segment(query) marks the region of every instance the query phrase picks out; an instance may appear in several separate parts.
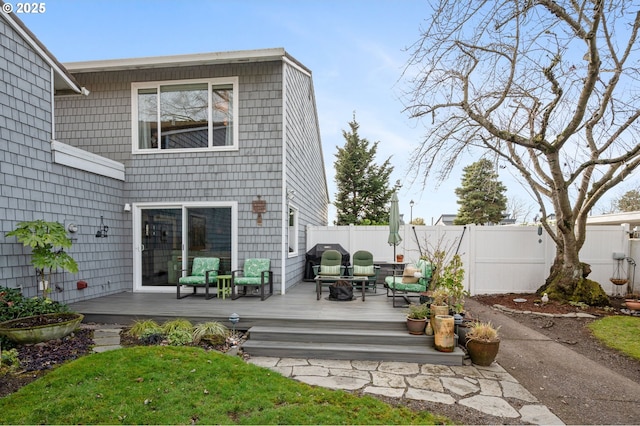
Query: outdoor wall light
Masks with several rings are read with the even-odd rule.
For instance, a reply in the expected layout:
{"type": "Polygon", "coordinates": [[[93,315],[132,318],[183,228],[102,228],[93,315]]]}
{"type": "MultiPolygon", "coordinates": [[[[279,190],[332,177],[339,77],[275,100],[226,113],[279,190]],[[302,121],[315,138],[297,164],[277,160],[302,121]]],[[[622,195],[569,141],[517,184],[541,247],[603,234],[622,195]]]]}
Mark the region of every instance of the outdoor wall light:
{"type": "Polygon", "coordinates": [[[100,219],[100,227],[96,234],[96,238],[104,238],[108,237],[108,226],[104,225],[103,216],[101,216],[100,219]]]}
{"type": "Polygon", "coordinates": [[[130,212],[131,211],[131,207],[130,203],[125,203],[124,207],[124,211],[126,212],[130,212]]]}

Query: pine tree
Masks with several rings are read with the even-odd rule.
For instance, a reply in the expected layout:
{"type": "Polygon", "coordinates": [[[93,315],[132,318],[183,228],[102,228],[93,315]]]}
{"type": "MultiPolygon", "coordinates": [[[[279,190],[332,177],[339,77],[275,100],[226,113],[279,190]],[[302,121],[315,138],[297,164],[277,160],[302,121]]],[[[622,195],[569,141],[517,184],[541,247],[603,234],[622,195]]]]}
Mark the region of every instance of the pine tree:
{"type": "Polygon", "coordinates": [[[393,170],[389,158],[381,165],[375,164],[375,158],[379,142],[375,142],[371,146],[368,140],[359,136],[358,131],[359,125],[356,121],[354,116],[353,121],[349,123],[350,131],[342,131],[346,142],[343,148],[337,147],[338,151],[334,165],[336,171],[335,180],[337,187],[337,192],[334,204],[337,210],[337,216],[336,225],[346,225],[350,224],[363,225],[376,225],[388,223],[388,204],[392,194],[400,185],[398,180],[393,188],[389,188],[389,177],[393,170]]]}
{"type": "Polygon", "coordinates": [[[472,224],[483,225],[489,223],[498,223],[502,220],[506,207],[507,200],[504,194],[506,190],[505,186],[498,180],[498,175],[495,171],[492,163],[487,159],[481,159],[463,169],[462,186],[455,190],[460,207],[456,218],[453,224],[460,225],[474,223],[472,224]]]}

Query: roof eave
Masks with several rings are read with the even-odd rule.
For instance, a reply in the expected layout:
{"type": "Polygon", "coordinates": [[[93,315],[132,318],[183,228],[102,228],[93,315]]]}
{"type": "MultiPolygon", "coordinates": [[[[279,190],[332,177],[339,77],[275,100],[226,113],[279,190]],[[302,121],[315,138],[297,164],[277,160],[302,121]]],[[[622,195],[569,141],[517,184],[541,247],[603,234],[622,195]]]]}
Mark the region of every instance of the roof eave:
{"type": "Polygon", "coordinates": [[[282,60],[284,56],[295,61],[295,59],[290,57],[283,48],[274,48],[272,49],[246,50],[240,51],[216,52],[192,54],[135,58],[115,59],[64,63],[65,67],[72,73],[84,73],[127,70],[193,66],[219,64],[264,62],[282,60]]]}

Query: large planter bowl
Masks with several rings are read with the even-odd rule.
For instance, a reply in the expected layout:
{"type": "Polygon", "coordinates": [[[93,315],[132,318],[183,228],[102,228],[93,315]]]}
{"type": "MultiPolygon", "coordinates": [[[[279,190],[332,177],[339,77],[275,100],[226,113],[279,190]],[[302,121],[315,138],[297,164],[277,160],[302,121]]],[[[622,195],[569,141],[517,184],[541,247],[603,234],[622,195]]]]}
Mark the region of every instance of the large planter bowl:
{"type": "Polygon", "coordinates": [[[19,344],[29,344],[43,342],[55,339],[59,339],[68,335],[75,330],[85,317],[81,314],[75,313],[53,313],[15,319],[0,323],[0,334],[19,344]],[[44,319],[45,324],[33,326],[25,326],[36,318],[44,319]]]}
{"type": "Polygon", "coordinates": [[[636,310],[636,311],[640,310],[640,300],[628,299],[624,301],[626,302],[625,303],[626,307],[631,310],[636,310]]]}
{"type": "Polygon", "coordinates": [[[473,364],[481,366],[490,366],[496,358],[499,348],[499,340],[490,342],[472,339],[468,339],[466,347],[469,355],[473,364]]]}

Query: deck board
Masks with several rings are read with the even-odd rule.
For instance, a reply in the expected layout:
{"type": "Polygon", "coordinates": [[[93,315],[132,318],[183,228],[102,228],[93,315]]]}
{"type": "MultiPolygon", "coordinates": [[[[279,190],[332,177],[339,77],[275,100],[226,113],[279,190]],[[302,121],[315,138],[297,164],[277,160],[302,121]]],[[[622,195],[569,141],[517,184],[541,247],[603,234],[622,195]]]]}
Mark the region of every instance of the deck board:
{"type": "Polygon", "coordinates": [[[242,297],[236,300],[214,298],[207,300],[203,296],[197,295],[178,300],[175,293],[156,293],[124,292],[69,304],[70,309],[85,314],[85,322],[98,322],[128,324],[136,319],[145,318],[153,318],[159,321],[178,317],[190,319],[194,321],[217,321],[228,322],[229,315],[236,312],[240,317],[239,329],[245,329],[255,324],[282,324],[293,323],[297,320],[304,321],[388,322],[405,321],[406,315],[405,309],[393,308],[391,298],[387,298],[385,289],[378,287],[377,292],[367,291],[365,302],[361,300],[359,291],[354,291],[354,300],[345,302],[328,301],[328,291],[324,291],[321,300],[316,300],[315,283],[301,282],[287,290],[285,295],[275,294],[262,302],[259,297],[242,297]]]}

